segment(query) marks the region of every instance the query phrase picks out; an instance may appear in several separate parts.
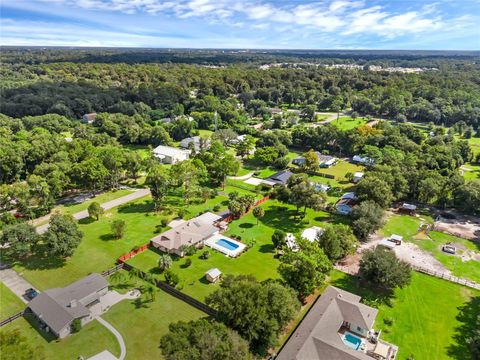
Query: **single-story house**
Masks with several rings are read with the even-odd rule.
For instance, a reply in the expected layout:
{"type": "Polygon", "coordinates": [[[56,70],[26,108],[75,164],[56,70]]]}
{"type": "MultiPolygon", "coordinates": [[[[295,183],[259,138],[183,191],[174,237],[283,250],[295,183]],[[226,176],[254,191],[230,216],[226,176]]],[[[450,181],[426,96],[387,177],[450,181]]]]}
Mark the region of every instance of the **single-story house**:
{"type": "Polygon", "coordinates": [[[356,295],[329,285],[316,302],[279,352],[275,360],[351,360],[394,359],[398,350],[397,346],[381,341],[378,334],[372,328],[379,310],[360,303],[361,298],[356,295]]]}
{"type": "Polygon", "coordinates": [[[98,302],[101,296],[105,295],[108,291],[108,283],[104,277],[97,273],[92,273],[86,277],[73,283],[66,287],[50,289],[41,293],[29,302],[27,306],[38,320],[47,326],[49,331],[59,338],[63,338],[67,336],[71,333],[71,325],[74,320],[79,319],[82,325],[94,319],[88,307],[98,302]]]}
{"type": "MultiPolygon", "coordinates": [[[[324,155],[317,151],[314,152],[317,157],[319,161],[319,167],[322,168],[327,168],[332,166],[337,162],[337,158],[334,157],[329,155],[324,155]]],[[[301,166],[306,163],[305,162],[305,157],[301,156],[298,157],[292,160],[292,163],[296,165],[301,166]]]]}
{"type": "Polygon", "coordinates": [[[193,145],[193,149],[197,152],[203,149],[207,149],[210,145],[210,140],[208,139],[203,139],[199,136],[192,136],[194,137],[190,137],[183,139],[180,143],[180,147],[184,148],[185,149],[190,149],[193,145]]]}
{"type": "Polygon", "coordinates": [[[188,160],[190,155],[190,150],[186,150],[168,146],[158,145],[153,151],[155,157],[159,159],[162,163],[167,164],[174,164],[181,161],[188,160]]]}
{"type": "Polygon", "coordinates": [[[395,243],[390,241],[387,239],[382,239],[377,245],[388,249],[391,250],[395,249],[396,245],[395,243]]]}
{"type": "Polygon", "coordinates": [[[414,215],[416,211],[417,207],[418,206],[412,205],[414,204],[403,203],[401,207],[399,209],[400,212],[406,213],[410,215],[414,215]]]}
{"type": "Polygon", "coordinates": [[[301,235],[302,238],[312,242],[316,241],[324,232],[324,229],[316,226],[313,226],[304,230],[303,231],[301,235]]]}
{"type": "Polygon", "coordinates": [[[328,185],[324,184],[320,184],[312,182],[312,184],[315,188],[316,191],[320,191],[327,192],[331,187],[328,185]]]}
{"type": "Polygon", "coordinates": [[[273,115],[282,115],[283,113],[282,109],[278,108],[270,108],[269,110],[272,116],[273,115]]]}
{"type": "Polygon", "coordinates": [[[353,162],[356,163],[363,165],[370,166],[375,164],[375,160],[371,158],[367,157],[363,157],[359,155],[355,155],[352,159],[353,162]]]}
{"type": "Polygon", "coordinates": [[[218,268],[210,268],[205,274],[206,279],[210,282],[214,283],[219,280],[222,273],[221,272],[218,268]]]}
{"type": "Polygon", "coordinates": [[[286,185],[289,179],[293,174],[292,172],[287,170],[282,170],[284,171],[277,172],[277,173],[272,175],[266,179],[268,181],[276,184],[277,185],[286,185]]]}
{"type": "Polygon", "coordinates": [[[344,215],[349,215],[353,209],[353,208],[356,203],[357,198],[354,192],[346,192],[348,193],[344,193],[340,199],[336,204],[336,209],[337,213],[344,215]]]}
{"type": "Polygon", "coordinates": [[[353,183],[357,183],[363,178],[364,174],[363,172],[355,172],[353,176],[353,183]]]}
{"type": "Polygon", "coordinates": [[[396,244],[397,245],[401,245],[403,240],[403,236],[395,234],[392,234],[387,240],[391,242],[396,244]]]}
{"type": "Polygon", "coordinates": [[[82,116],[82,122],[89,124],[93,123],[95,121],[97,114],[98,113],[87,113],[82,116]]]}
{"type": "Polygon", "coordinates": [[[193,246],[198,247],[202,246],[207,239],[220,232],[222,223],[222,217],[218,215],[208,212],[185,222],[156,236],[150,240],[152,246],[162,251],[175,254],[179,256],[184,256],[183,249],[184,246],[193,246]]]}

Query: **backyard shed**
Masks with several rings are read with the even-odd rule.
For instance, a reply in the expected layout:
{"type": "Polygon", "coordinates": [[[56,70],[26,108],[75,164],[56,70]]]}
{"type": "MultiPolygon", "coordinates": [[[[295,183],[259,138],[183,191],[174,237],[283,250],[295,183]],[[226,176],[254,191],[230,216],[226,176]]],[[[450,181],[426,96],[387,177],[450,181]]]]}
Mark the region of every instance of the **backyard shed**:
{"type": "Polygon", "coordinates": [[[214,283],[219,279],[221,275],[221,271],[217,268],[212,268],[205,273],[205,276],[208,281],[212,283],[214,283]]]}

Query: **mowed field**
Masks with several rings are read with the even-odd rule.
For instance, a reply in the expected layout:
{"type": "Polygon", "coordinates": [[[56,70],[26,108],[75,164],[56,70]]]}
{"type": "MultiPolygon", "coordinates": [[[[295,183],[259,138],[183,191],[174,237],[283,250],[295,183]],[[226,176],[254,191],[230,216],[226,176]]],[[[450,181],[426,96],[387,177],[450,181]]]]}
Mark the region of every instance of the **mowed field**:
{"type": "Polygon", "coordinates": [[[395,290],[394,296],[390,304],[380,301],[374,291],[370,290],[356,278],[339,272],[332,273],[331,284],[364,297],[362,301],[380,310],[373,328],[382,330],[381,338],[398,346],[400,351],[396,359],[435,360],[451,359],[460,360],[472,360],[467,346],[466,340],[474,328],[474,314],[480,314],[480,292],[440,279],[417,273],[413,273],[411,284],[404,288],[395,290]],[[393,321],[392,325],[386,325],[389,320],[393,321]]]}

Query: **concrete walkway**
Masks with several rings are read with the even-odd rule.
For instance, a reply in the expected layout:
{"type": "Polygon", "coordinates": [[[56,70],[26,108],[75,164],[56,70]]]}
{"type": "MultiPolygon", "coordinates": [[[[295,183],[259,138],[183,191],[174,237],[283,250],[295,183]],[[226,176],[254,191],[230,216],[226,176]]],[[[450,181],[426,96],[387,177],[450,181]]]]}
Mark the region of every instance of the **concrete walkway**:
{"type": "MultiPolygon", "coordinates": [[[[135,200],[141,198],[150,194],[150,189],[139,189],[132,193],[116,199],[107,202],[102,204],[101,205],[104,210],[108,210],[113,208],[135,200]]],[[[76,220],[80,220],[89,217],[87,209],[73,214],[73,216],[76,220]]],[[[42,234],[48,230],[49,224],[44,224],[36,228],[37,233],[42,234]]]]}
{"type": "Polygon", "coordinates": [[[119,343],[121,352],[119,358],[118,356],[118,360],[124,360],[124,359],[126,355],[126,346],[122,336],[112,325],[103,319],[99,316],[95,318],[114,335],[119,343]]]}
{"type": "Polygon", "coordinates": [[[235,180],[246,180],[250,178],[254,175],[254,172],[251,172],[247,174],[242,176],[231,176],[227,177],[228,179],[235,180]]]}
{"type": "Polygon", "coordinates": [[[15,294],[25,303],[28,303],[28,300],[24,296],[26,290],[30,288],[36,289],[32,285],[16,272],[12,269],[7,268],[0,270],[0,281],[2,282],[15,294]]]}

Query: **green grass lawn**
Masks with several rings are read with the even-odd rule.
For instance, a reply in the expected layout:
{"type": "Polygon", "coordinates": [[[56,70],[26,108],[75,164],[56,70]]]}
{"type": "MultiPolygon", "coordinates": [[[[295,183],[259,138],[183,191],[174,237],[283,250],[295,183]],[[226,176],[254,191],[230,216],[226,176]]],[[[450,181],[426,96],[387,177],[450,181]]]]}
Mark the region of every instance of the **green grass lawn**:
{"type": "MultiPolygon", "coordinates": [[[[117,304],[104,315],[102,317],[114,326],[122,335],[126,343],[127,354],[126,359],[144,359],[146,360],[162,358],[159,343],[161,337],[168,332],[168,327],[171,322],[196,320],[207,316],[204,313],[176,298],[169,295],[157,288],[155,296],[155,300],[151,302],[132,300],[125,300],[117,304]]],[[[140,280],[135,284],[130,280],[127,280],[122,287],[131,288],[143,284],[140,280]]]]}
{"type": "Polygon", "coordinates": [[[361,126],[367,123],[368,120],[364,118],[359,117],[355,119],[353,119],[350,117],[346,116],[342,116],[337,119],[333,120],[331,123],[337,127],[342,130],[349,130],[360,127],[361,126]]]}
{"type": "Polygon", "coordinates": [[[69,214],[73,214],[87,209],[89,205],[93,202],[97,202],[101,204],[127,195],[132,193],[132,190],[124,189],[119,189],[121,190],[111,191],[105,192],[96,196],[95,197],[84,202],[79,204],[66,205],[62,205],[58,208],[62,213],[69,214]]]}
{"type": "Polygon", "coordinates": [[[18,329],[23,336],[27,337],[30,345],[35,348],[42,348],[46,359],[53,360],[77,359],[82,355],[85,359],[105,350],[109,351],[116,356],[120,356],[120,348],[116,339],[112,333],[95,320],[84,326],[81,331],[64,339],[58,340],[52,336],[42,331],[37,330],[35,321],[27,316],[26,318],[20,318],[9,324],[1,328],[0,331],[5,331],[18,329]]]}
{"type": "Polygon", "coordinates": [[[448,254],[441,250],[442,245],[448,242],[454,243],[457,248],[457,254],[461,255],[465,250],[472,250],[480,254],[480,244],[474,242],[436,231],[429,231],[429,239],[415,241],[416,244],[423,249],[431,253],[447,268],[452,271],[453,275],[480,283],[480,262],[476,260],[463,261],[459,256],[448,254]]]}
{"type": "MultiPolygon", "coordinates": [[[[379,314],[374,325],[375,330],[382,329],[381,338],[398,346],[400,351],[396,359],[405,360],[408,356],[413,355],[415,360],[470,359],[465,340],[470,334],[473,329],[474,314],[480,313],[479,292],[440,279],[413,272],[412,283],[403,289],[396,289],[392,307],[385,304],[371,305],[379,309],[379,314]],[[384,319],[393,319],[393,324],[389,326],[385,324],[384,319]],[[478,300],[472,300],[475,295],[478,300]]],[[[357,278],[338,272],[333,272],[331,284],[364,297],[363,301],[370,302],[377,296],[360,283],[357,278]]]]}
{"type": "Polygon", "coordinates": [[[464,179],[467,181],[480,181],[480,164],[469,163],[465,163],[460,170],[462,174],[464,179]]]}
{"type": "MultiPolygon", "coordinates": [[[[279,277],[277,270],[279,261],[275,256],[275,251],[271,241],[271,237],[275,229],[279,229],[299,235],[303,229],[314,225],[325,226],[326,222],[337,222],[344,221],[344,219],[324,212],[307,211],[306,219],[303,223],[297,219],[294,207],[286,205],[274,200],[269,200],[261,206],[265,209],[265,216],[257,222],[252,213],[232,222],[225,236],[240,236],[243,243],[252,245],[252,247],[235,259],[229,258],[219,252],[210,249],[211,257],[206,260],[200,260],[201,250],[191,257],[192,264],[189,268],[184,267],[185,259],[175,259],[172,270],[179,274],[181,281],[180,286],[184,292],[203,301],[205,297],[216,289],[218,285],[210,284],[204,280],[204,273],[211,268],[216,267],[225,274],[253,274],[259,280],[279,277]]],[[[158,270],[158,260],[159,254],[155,251],[149,250],[129,260],[129,264],[162,277],[158,270]]]]}
{"type": "MultiPolygon", "coordinates": [[[[97,221],[90,219],[84,219],[79,222],[79,228],[84,234],[83,240],[72,257],[63,260],[46,256],[35,255],[27,259],[15,262],[14,269],[21,274],[36,287],[42,290],[54,287],[64,286],[87,275],[92,272],[100,272],[114,265],[118,257],[135,247],[146,243],[161,231],[166,230],[160,227],[160,221],[166,215],[153,213],[153,204],[149,196],[137,201],[126,204],[108,211],[97,221]],[[112,238],[110,228],[112,221],[118,219],[126,221],[126,229],[124,237],[118,240],[112,238]]],[[[189,205],[186,218],[194,217],[206,210],[212,210],[216,204],[221,204],[222,209],[226,209],[226,197],[218,196],[213,199],[209,199],[206,203],[194,204],[189,205]]],[[[175,216],[175,212],[183,200],[173,195],[169,195],[164,203],[170,206],[173,212],[170,217],[175,216]]]]}
{"type": "Polygon", "coordinates": [[[0,320],[5,319],[19,312],[24,309],[25,309],[26,305],[6,286],[0,281],[0,320]]]}
{"type": "Polygon", "coordinates": [[[381,230],[384,236],[389,236],[393,234],[397,234],[403,236],[404,240],[408,241],[412,241],[417,234],[422,223],[426,223],[430,224],[434,222],[431,217],[427,215],[422,215],[418,217],[409,216],[405,215],[392,215],[387,221],[381,230]]]}

